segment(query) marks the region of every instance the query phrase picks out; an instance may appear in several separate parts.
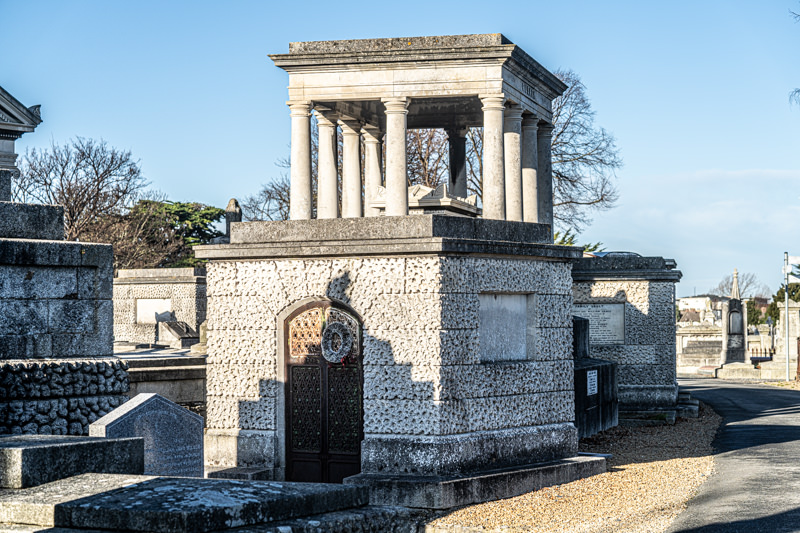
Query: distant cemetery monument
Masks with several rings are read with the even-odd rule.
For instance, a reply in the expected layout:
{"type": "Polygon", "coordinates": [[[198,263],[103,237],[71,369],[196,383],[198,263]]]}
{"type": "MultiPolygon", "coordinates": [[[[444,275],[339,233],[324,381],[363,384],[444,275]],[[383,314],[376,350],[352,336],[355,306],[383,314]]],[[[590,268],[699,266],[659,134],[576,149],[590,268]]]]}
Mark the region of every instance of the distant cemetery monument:
{"type": "Polygon", "coordinates": [[[112,249],[110,245],[64,241],[64,209],[57,206],[11,203],[11,178],[18,172],[14,144],[21,135],[33,131],[41,121],[39,106],[26,107],[0,87],[0,362],[3,378],[0,384],[0,434],[31,434],[86,435],[89,424],[122,403],[128,388],[128,378],[124,363],[112,356],[112,249]]]}
{"type": "Polygon", "coordinates": [[[563,83],[503,35],[475,35],[290,43],[289,53],[270,56],[288,74],[291,123],[291,221],[232,223],[229,243],[195,247],[197,257],[211,260],[207,265],[208,339],[206,463],[212,475],[369,485],[373,502],[439,509],[513,495],[604,470],[604,459],[577,456],[572,349],[572,263],[582,255],[580,249],[552,244],[551,102],[566,89],[563,83]],[[406,134],[409,128],[445,128],[450,140],[450,179],[444,188],[428,190],[407,186],[406,134]],[[476,125],[484,128],[482,214],[466,191],[465,130],[476,125]],[[312,189],[311,112],[319,123],[319,179],[312,189]],[[338,199],[337,128],[343,135],[340,212],[338,199]],[[364,146],[364,186],[362,190],[360,146],[364,146]]]}

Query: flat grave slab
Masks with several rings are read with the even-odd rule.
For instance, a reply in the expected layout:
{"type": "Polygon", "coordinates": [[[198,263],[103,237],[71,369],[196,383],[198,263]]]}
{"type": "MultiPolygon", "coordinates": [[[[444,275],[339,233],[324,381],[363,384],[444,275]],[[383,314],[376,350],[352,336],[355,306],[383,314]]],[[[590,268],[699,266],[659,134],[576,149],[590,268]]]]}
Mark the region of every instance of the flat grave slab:
{"type": "Polygon", "coordinates": [[[110,474],[85,474],[32,488],[0,491],[0,524],[27,524],[50,527],[167,533],[204,532],[285,520],[368,505],[368,492],[367,488],[328,484],[157,477],[110,474]]]}
{"type": "Polygon", "coordinates": [[[93,437],[42,435],[19,435],[0,438],[0,488],[21,488],[30,487],[90,472],[125,474],[142,474],[144,466],[144,441],[140,438],[126,438],[110,439],[93,437]]]}

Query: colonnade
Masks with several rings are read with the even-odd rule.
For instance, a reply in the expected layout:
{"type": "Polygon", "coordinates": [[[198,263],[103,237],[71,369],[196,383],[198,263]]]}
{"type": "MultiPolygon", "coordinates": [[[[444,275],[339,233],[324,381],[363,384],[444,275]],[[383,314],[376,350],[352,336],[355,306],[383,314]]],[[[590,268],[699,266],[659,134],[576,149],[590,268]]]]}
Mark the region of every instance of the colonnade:
{"type": "MultiPolygon", "coordinates": [[[[411,99],[403,96],[381,99],[385,109],[385,133],[377,127],[306,101],[289,101],[291,121],[290,219],[310,219],[312,215],[311,144],[310,121],[312,106],[319,128],[318,163],[317,218],[377,216],[381,211],[371,206],[381,184],[385,187],[385,215],[390,216],[408,215],[408,201],[406,143],[408,109],[411,99]],[[337,126],[343,133],[341,216],[339,212],[337,164],[338,159],[337,126]],[[364,140],[364,205],[362,205],[360,145],[362,136],[364,140]],[[381,175],[381,138],[383,134],[385,145],[385,176],[381,175]]],[[[505,99],[503,94],[481,95],[484,134],[483,141],[483,185],[482,198],[484,218],[553,224],[551,143],[553,126],[505,99]]],[[[450,165],[450,192],[459,197],[467,197],[466,156],[466,128],[448,129],[450,165]]]]}

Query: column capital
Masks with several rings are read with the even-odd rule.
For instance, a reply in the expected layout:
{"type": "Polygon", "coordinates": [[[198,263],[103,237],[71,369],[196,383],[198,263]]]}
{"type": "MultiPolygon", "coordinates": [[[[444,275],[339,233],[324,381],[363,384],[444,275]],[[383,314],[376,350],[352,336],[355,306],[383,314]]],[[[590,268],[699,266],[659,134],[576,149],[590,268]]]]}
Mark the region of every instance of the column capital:
{"type": "Polygon", "coordinates": [[[341,117],[338,121],[338,125],[341,126],[343,136],[344,135],[360,135],[362,124],[359,120],[354,119],[347,117],[341,117]]]}
{"type": "Polygon", "coordinates": [[[318,109],[314,109],[313,111],[319,126],[330,126],[335,127],[339,118],[338,113],[328,110],[318,109]]]}
{"type": "Polygon", "coordinates": [[[546,122],[539,122],[538,127],[538,133],[540,137],[548,137],[552,136],[552,133],[554,129],[554,125],[546,122]]]}
{"type": "Polygon", "coordinates": [[[483,105],[482,110],[496,109],[497,110],[505,110],[505,103],[506,99],[503,93],[497,93],[495,94],[485,94],[479,95],[479,99],[480,99],[483,105]]]}
{"type": "Polygon", "coordinates": [[[361,129],[361,133],[364,135],[364,139],[365,143],[380,143],[381,139],[382,133],[379,127],[369,124],[364,124],[361,129]]]}
{"type": "Polygon", "coordinates": [[[509,104],[505,106],[504,120],[513,122],[522,120],[524,111],[522,107],[518,105],[513,104],[509,104]]]}
{"type": "Polygon", "coordinates": [[[407,114],[410,102],[410,98],[404,97],[393,97],[389,98],[382,98],[381,100],[385,107],[385,111],[387,114],[392,113],[398,113],[407,114]]]}
{"type": "Polygon", "coordinates": [[[290,107],[290,116],[310,116],[311,101],[287,101],[286,105],[290,107]]]}
{"type": "Polygon", "coordinates": [[[523,129],[538,129],[539,125],[540,118],[535,115],[524,115],[522,119],[522,125],[523,129]]]}
{"type": "Polygon", "coordinates": [[[446,133],[448,136],[448,138],[458,137],[461,138],[465,138],[468,132],[469,127],[465,126],[460,126],[455,128],[446,129],[446,133]]]}

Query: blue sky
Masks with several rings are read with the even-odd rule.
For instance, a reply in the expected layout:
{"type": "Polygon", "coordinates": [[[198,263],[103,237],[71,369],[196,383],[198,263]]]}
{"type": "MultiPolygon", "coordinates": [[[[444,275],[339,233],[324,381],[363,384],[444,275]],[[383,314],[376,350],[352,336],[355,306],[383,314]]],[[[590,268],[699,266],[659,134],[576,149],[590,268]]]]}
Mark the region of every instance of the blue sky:
{"type": "Polygon", "coordinates": [[[202,202],[223,207],[231,197],[244,197],[281,172],[275,161],[288,155],[289,117],[285,104],[288,76],[273,65],[266,54],[287,52],[290,41],[501,32],[551,70],[570,67],[583,78],[599,124],[614,134],[625,165],[617,174],[621,199],[613,210],[595,214],[593,224],[580,235],[581,242],[602,241],[607,248],[675,258],[685,277],[678,287],[678,296],[704,292],[733,270],[753,272],[774,291],[780,283],[783,251],[800,256],[800,106],[789,106],[788,93],[800,84],[800,26],[788,11],[800,11],[799,0],[631,2],[548,1],[502,2],[332,2],[76,1],[0,0],[0,84],[27,105],[41,104],[44,123],[17,143],[20,151],[79,136],[103,138],[112,145],[133,151],[152,185],[173,200],[202,202]]]}

